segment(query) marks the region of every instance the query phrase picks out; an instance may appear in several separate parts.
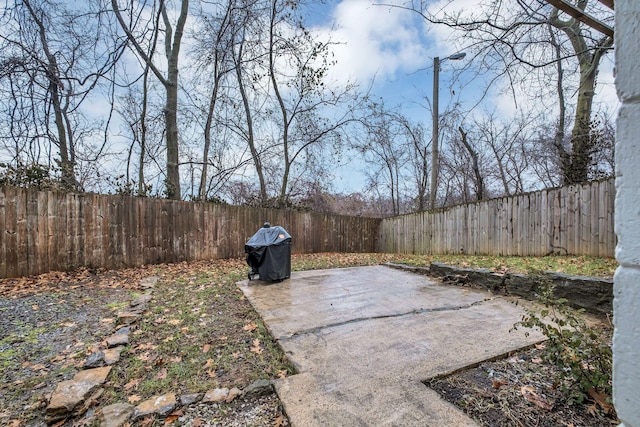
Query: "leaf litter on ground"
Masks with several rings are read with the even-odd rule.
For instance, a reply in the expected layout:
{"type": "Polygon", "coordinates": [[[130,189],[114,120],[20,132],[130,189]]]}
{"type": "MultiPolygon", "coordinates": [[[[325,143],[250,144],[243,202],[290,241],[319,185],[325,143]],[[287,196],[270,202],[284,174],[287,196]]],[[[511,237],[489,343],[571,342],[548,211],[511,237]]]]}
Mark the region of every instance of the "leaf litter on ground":
{"type": "MultiPolygon", "coordinates": [[[[0,392],[0,424],[35,425],[42,421],[47,396],[59,381],[69,378],[82,367],[85,355],[116,326],[115,311],[143,291],[139,287],[140,278],[158,275],[159,281],[149,308],[132,332],[132,340],[112,372],[100,405],[129,401],[138,402],[159,393],[203,392],[212,387],[244,387],[256,379],[284,377],[295,372],[235,283],[245,277],[248,268],[242,258],[159,265],[111,271],[82,268],[71,272],[54,272],[32,277],[0,280],[0,331],[4,338],[0,342],[0,392]],[[26,359],[31,365],[21,366],[26,359]]],[[[374,265],[390,262],[427,266],[434,261],[466,266],[521,271],[532,264],[545,266],[547,270],[561,271],[568,266],[575,270],[610,275],[616,267],[612,261],[579,257],[546,257],[539,259],[526,259],[491,257],[427,256],[380,254],[324,254],[292,255],[292,270],[300,270],[374,265]]],[[[277,400],[266,400],[263,405],[274,406],[270,416],[273,425],[286,425],[286,418],[277,400]]],[[[145,418],[137,425],[154,425],[154,419],[145,418]]],[[[191,425],[197,425],[200,419],[195,413],[191,425]]],[[[242,413],[235,408],[228,413],[242,413]]]]}

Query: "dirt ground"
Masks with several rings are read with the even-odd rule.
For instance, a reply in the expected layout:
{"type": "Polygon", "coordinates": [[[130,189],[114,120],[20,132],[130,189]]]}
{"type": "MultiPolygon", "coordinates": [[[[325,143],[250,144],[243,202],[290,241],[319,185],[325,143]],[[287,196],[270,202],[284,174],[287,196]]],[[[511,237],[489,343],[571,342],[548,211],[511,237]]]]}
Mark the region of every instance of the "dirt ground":
{"type": "Polygon", "coordinates": [[[433,380],[426,384],[439,393],[446,400],[462,409],[465,413],[483,426],[500,427],[528,427],[532,426],[547,427],[599,427],[619,424],[614,411],[609,409],[605,410],[593,400],[570,404],[558,386],[559,368],[543,360],[543,344],[511,354],[499,360],[485,362],[475,367],[463,370],[449,376],[433,380]]]}

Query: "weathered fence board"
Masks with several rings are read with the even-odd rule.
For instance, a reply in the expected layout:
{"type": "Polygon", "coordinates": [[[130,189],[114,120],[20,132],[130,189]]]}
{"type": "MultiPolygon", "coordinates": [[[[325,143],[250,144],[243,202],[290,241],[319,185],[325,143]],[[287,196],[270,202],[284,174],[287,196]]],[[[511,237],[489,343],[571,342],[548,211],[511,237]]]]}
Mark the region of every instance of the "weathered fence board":
{"type": "Polygon", "coordinates": [[[384,219],[381,224],[377,247],[379,252],[427,254],[467,254],[492,255],[541,256],[551,254],[564,254],[613,257],[616,243],[614,228],[614,211],[615,187],[613,178],[580,185],[547,190],[478,202],[472,204],[384,219]],[[406,238],[407,233],[411,235],[414,244],[406,238]]]}

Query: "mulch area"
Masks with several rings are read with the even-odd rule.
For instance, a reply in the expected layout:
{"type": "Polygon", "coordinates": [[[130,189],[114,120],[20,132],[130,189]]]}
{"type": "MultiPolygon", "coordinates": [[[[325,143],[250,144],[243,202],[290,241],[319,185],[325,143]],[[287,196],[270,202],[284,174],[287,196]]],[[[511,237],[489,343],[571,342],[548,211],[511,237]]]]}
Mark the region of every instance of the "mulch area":
{"type": "Polygon", "coordinates": [[[558,385],[559,368],[543,360],[544,343],[534,347],[509,354],[506,358],[482,363],[478,366],[460,371],[448,376],[430,381],[426,385],[439,393],[444,399],[457,406],[482,426],[501,427],[528,427],[532,426],[545,427],[599,427],[619,424],[614,412],[607,404],[605,409],[597,402],[591,399],[581,403],[571,403],[558,385]]]}

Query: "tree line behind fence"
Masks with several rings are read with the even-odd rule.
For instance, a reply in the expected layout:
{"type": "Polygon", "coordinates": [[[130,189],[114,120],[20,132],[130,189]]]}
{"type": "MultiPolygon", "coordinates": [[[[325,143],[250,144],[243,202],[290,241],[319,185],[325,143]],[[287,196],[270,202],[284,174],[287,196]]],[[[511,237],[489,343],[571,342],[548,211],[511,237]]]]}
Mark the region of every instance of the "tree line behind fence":
{"type": "Polygon", "coordinates": [[[616,242],[613,225],[614,180],[592,182],[592,183],[479,202],[436,211],[382,219],[220,205],[148,198],[40,191],[0,186],[0,277],[16,277],[77,268],[121,268],[151,264],[236,257],[244,256],[244,244],[265,221],[284,226],[293,237],[293,253],[342,252],[376,252],[434,254],[457,253],[503,255],[523,255],[570,254],[613,257],[616,242]]]}

